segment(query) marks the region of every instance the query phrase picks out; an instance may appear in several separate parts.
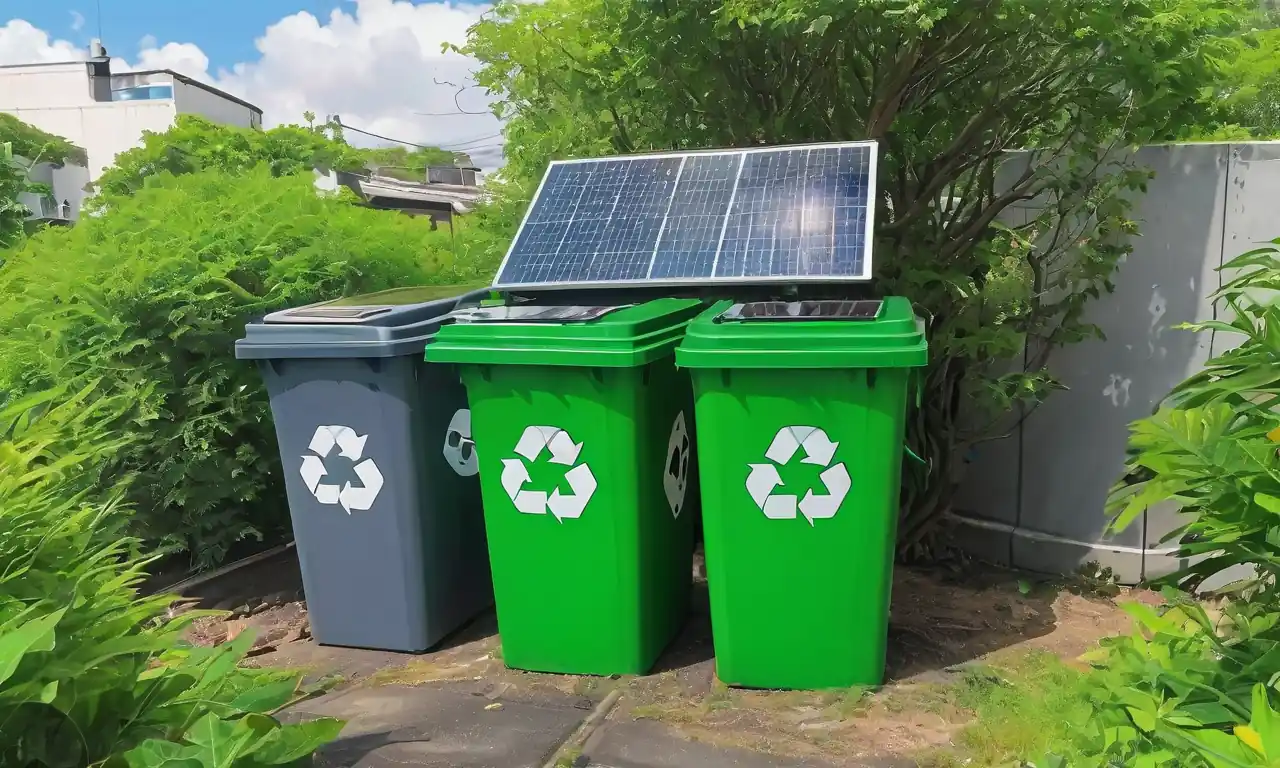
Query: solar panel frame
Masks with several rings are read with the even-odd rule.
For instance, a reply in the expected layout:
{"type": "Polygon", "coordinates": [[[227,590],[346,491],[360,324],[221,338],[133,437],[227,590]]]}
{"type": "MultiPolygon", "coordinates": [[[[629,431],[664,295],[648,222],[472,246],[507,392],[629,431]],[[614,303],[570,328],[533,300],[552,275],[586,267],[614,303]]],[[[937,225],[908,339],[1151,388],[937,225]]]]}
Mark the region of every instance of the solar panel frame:
{"type": "MultiPolygon", "coordinates": [[[[876,202],[875,198],[879,144],[875,141],[829,142],[741,149],[716,149],[638,154],[603,158],[585,158],[551,161],[497,271],[492,287],[499,290],[550,290],[619,287],[683,287],[703,285],[746,285],[865,282],[872,279],[872,257],[876,202]],[[767,274],[716,276],[730,220],[733,216],[739,185],[749,157],[773,153],[780,154],[819,149],[848,149],[861,148],[866,150],[865,194],[861,236],[861,253],[857,261],[860,270],[850,274],[809,274],[781,275],[767,274]],[[680,159],[667,210],[659,228],[645,276],[641,278],[617,279],[540,280],[527,282],[502,281],[502,277],[535,212],[538,202],[557,168],[582,164],[624,163],[680,159]],[[738,159],[737,172],[733,179],[733,188],[725,212],[710,274],[693,276],[654,275],[658,254],[671,219],[671,208],[681,191],[679,181],[690,159],[708,156],[734,157],[738,159]]],[[[832,260],[835,258],[835,236],[833,230],[832,260]]],[[[569,223],[561,237],[567,237],[569,223]]],[[[582,202],[580,194],[574,208],[582,202]]]]}

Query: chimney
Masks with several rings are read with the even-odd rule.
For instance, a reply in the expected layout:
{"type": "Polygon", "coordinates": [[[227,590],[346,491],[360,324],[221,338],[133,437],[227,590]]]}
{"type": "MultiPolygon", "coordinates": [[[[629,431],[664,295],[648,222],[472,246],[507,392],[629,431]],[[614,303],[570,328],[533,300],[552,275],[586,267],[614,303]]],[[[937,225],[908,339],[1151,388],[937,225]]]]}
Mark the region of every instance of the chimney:
{"type": "Polygon", "coordinates": [[[94,101],[101,102],[111,102],[111,85],[110,58],[100,41],[96,39],[91,42],[89,50],[90,57],[86,63],[88,73],[91,96],[94,101]]]}

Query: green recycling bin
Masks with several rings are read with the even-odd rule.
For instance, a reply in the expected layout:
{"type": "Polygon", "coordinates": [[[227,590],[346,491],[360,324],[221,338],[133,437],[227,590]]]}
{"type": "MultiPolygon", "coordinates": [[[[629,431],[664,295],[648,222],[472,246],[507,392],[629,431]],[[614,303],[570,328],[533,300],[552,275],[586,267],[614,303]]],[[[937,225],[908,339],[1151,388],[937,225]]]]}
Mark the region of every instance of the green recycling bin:
{"type": "Polygon", "coordinates": [[[691,369],[694,389],[705,548],[717,673],[727,685],[762,688],[819,689],[881,684],[883,676],[905,422],[912,369],[928,362],[924,328],[904,298],[879,301],[717,303],[691,322],[676,355],[679,367],[691,369]]]}
{"type": "Polygon", "coordinates": [[[688,375],[675,367],[673,354],[687,323],[706,305],[693,300],[661,299],[637,305],[602,307],[487,307],[455,314],[455,324],[443,327],[425,353],[427,361],[459,363],[471,410],[503,658],[509,667],[534,671],[602,675],[645,673],[682,625],[688,610],[697,491],[692,486],[692,391],[688,375]]]}

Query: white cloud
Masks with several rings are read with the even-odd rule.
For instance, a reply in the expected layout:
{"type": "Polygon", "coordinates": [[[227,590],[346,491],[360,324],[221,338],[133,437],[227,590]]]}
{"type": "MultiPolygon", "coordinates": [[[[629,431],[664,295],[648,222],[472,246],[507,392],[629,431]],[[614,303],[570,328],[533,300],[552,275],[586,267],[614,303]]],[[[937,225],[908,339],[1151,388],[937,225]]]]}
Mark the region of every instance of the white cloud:
{"type": "Polygon", "coordinates": [[[71,10],[70,14],[72,18],[71,25],[70,24],[72,31],[77,32],[83,29],[86,20],[83,14],[75,10],[71,10]]]}
{"type": "Polygon", "coordinates": [[[12,19],[0,27],[0,65],[27,63],[42,63],[66,61],[85,58],[87,54],[76,45],[68,41],[51,39],[48,33],[35,27],[23,19],[12,19]]]}
{"type": "MultiPolygon", "coordinates": [[[[455,96],[459,87],[473,85],[474,59],[440,51],[444,43],[463,43],[467,30],[491,6],[484,4],[449,2],[410,3],[403,0],[353,0],[345,10],[334,10],[323,20],[306,11],[287,16],[268,27],[256,41],[259,58],[212,72],[207,55],[195,43],[170,41],[162,44],[150,35],[141,40],[137,51],[112,64],[115,72],[137,69],[171,69],[226,90],[263,108],[266,126],[301,121],[303,111],[340,116],[343,123],[394,139],[467,151],[480,166],[491,170],[501,164],[501,123],[487,111],[491,100],[481,88],[467,87],[455,96]],[[459,110],[481,114],[456,114],[459,110]]],[[[0,64],[83,59],[86,52],[68,41],[55,39],[20,19],[0,27],[0,64]]],[[[386,142],[348,131],[348,139],[357,144],[378,145],[386,142]]]]}

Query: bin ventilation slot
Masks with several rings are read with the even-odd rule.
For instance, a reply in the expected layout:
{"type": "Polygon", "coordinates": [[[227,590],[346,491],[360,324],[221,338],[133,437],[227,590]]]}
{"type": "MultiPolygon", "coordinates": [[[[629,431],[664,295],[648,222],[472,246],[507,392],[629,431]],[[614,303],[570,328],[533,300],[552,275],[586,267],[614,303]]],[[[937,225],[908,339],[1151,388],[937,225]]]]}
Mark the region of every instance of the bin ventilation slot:
{"type": "Polygon", "coordinates": [[[328,305],[305,307],[278,314],[273,320],[288,322],[346,322],[361,321],[391,311],[392,307],[384,306],[345,307],[328,305]]]}
{"type": "Polygon", "coordinates": [[[824,300],[818,301],[783,302],[757,302],[734,305],[720,315],[720,319],[727,320],[756,321],[803,320],[873,320],[877,318],[882,308],[882,302],[878,300],[824,300]]]}
{"type": "Polygon", "coordinates": [[[457,322],[472,323],[497,322],[514,323],[545,323],[584,322],[597,319],[609,313],[632,305],[621,305],[617,306],[509,306],[470,308],[454,312],[452,316],[457,322]]]}

